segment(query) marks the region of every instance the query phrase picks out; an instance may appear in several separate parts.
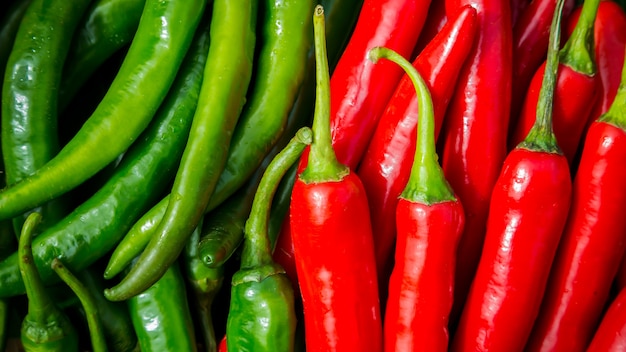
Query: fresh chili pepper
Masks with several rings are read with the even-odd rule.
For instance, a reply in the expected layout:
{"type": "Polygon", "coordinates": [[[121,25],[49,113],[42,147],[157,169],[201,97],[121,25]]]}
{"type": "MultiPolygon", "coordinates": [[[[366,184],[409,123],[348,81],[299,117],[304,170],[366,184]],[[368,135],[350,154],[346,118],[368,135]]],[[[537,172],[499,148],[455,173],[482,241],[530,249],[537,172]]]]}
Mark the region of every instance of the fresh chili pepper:
{"type": "Polygon", "coordinates": [[[130,43],[135,35],[146,0],[98,0],[91,3],[78,26],[71,43],[64,66],[58,93],[59,97],[59,111],[64,111],[76,93],[99,66],[121,48],[130,43]]]}
{"type": "Polygon", "coordinates": [[[510,105],[512,48],[511,40],[510,5],[508,0],[446,0],[446,14],[450,18],[465,5],[469,4],[476,9],[478,28],[475,45],[470,53],[464,66],[459,74],[456,87],[447,109],[441,136],[442,144],[441,163],[447,178],[464,207],[465,219],[464,233],[460,239],[455,278],[455,298],[451,315],[451,325],[455,325],[464,303],[479,260],[484,238],[489,205],[489,199],[506,154],[506,135],[502,132],[507,130],[510,105]]]}
{"type": "MultiPolygon", "coordinates": [[[[412,64],[396,53],[385,48],[373,48],[369,55],[375,62],[383,58],[393,61],[403,68],[412,82],[417,93],[419,109],[419,124],[412,168],[404,189],[399,196],[396,215],[398,238],[395,254],[395,262],[389,284],[389,297],[386,305],[384,325],[385,351],[443,351],[448,349],[448,318],[452,306],[455,262],[457,245],[462,232],[464,217],[462,205],[450,187],[438,162],[435,139],[436,134],[435,111],[428,84],[412,64]]],[[[476,12],[467,12],[466,16],[476,12]]]]}
{"type": "Polygon", "coordinates": [[[180,351],[186,351],[193,352],[197,351],[197,344],[184,281],[178,262],[175,262],[168,268],[163,276],[152,286],[138,295],[131,297],[127,301],[133,325],[138,337],[140,351],[145,352],[180,351]]]}
{"type": "Polygon", "coordinates": [[[104,352],[108,351],[106,340],[103,330],[103,328],[98,309],[95,299],[91,293],[70,270],[65,267],[59,258],[54,258],[51,264],[52,268],[62,280],[69,286],[79,299],[86,313],[90,336],[91,344],[94,352],[104,352]]]}
{"type": "Polygon", "coordinates": [[[316,64],[316,102],[313,123],[313,141],[306,167],[294,184],[290,206],[290,223],[296,256],[297,268],[304,309],[306,345],[308,351],[349,350],[382,350],[382,330],[372,233],[365,191],[357,175],[346,165],[339,162],[333,150],[330,123],[330,87],[324,36],[324,25],[323,8],[317,5],[314,16],[314,29],[316,64]]]}
{"type": "Polygon", "coordinates": [[[529,4],[533,2],[529,0],[511,0],[511,22],[513,26],[514,29],[516,24],[516,23],[521,14],[522,13],[523,13],[525,8],[529,6],[529,4]]]}
{"type": "Polygon", "coordinates": [[[116,285],[105,290],[105,296],[113,301],[124,300],[145,290],[157,281],[181,253],[189,238],[202,217],[217,183],[221,171],[224,167],[233,130],[241,113],[252,74],[252,67],[256,37],[255,32],[258,3],[247,1],[218,0],[213,2],[211,26],[211,39],[197,108],[195,112],[188,140],[170,193],[176,195],[169,198],[166,211],[150,240],[137,262],[124,278],[116,285]]]}
{"type": "MultiPolygon", "coordinates": [[[[593,36],[595,19],[600,0],[588,0],[584,2],[580,18],[572,34],[560,52],[559,72],[557,78],[557,84],[553,99],[554,103],[553,121],[554,131],[559,145],[571,166],[581,140],[582,135],[592,108],[597,97],[599,82],[594,57],[594,41],[593,36]]],[[[546,65],[544,62],[534,75],[527,93],[519,119],[510,140],[512,147],[523,140],[532,126],[536,117],[535,112],[543,74],[546,65]]]]}
{"type": "Polygon", "coordinates": [[[611,303],[607,310],[604,314],[600,323],[596,330],[590,343],[586,348],[586,352],[616,352],[626,350],[626,290],[621,290],[615,299],[611,303]]]}
{"type": "Polygon", "coordinates": [[[433,1],[428,8],[428,14],[417,43],[413,51],[412,58],[417,57],[430,42],[441,30],[446,23],[448,19],[446,15],[445,1],[433,1]]]}
{"type": "Polygon", "coordinates": [[[19,270],[24,282],[28,303],[28,313],[22,322],[21,333],[21,341],[25,351],[78,351],[78,336],[68,317],[57,307],[46,293],[44,285],[39,275],[36,263],[33,257],[32,242],[34,230],[41,220],[41,214],[34,212],[29,214],[22,229],[19,241],[19,270]]]}
{"type": "MultiPolygon", "coordinates": [[[[416,133],[418,122],[418,97],[410,77],[405,75],[401,80],[381,117],[368,147],[357,170],[359,176],[367,192],[373,230],[379,282],[386,282],[389,272],[389,262],[393,256],[396,233],[395,215],[398,199],[406,185],[412,166],[416,143],[416,133]]],[[[465,6],[453,16],[414,61],[413,65],[427,82],[433,100],[435,121],[433,133],[436,139],[439,134],[447,107],[455,88],[457,77],[466,60],[467,55],[474,45],[474,40],[477,29],[476,12],[471,6],[465,6]]]]}
{"type": "Polygon", "coordinates": [[[214,268],[209,268],[203,263],[198,254],[198,244],[200,237],[200,225],[192,234],[182,256],[183,275],[191,288],[190,302],[189,302],[192,314],[192,318],[197,323],[196,336],[201,336],[203,345],[203,350],[209,352],[215,352],[217,349],[217,344],[212,314],[212,306],[216,295],[222,287],[224,276],[224,268],[221,266],[214,268]]]}
{"type": "MultiPolygon", "coordinates": [[[[57,130],[57,93],[61,78],[61,73],[71,40],[80,19],[89,4],[89,0],[82,0],[71,3],[63,0],[55,1],[34,0],[25,11],[16,34],[15,41],[6,65],[6,69],[2,91],[2,155],[4,163],[7,185],[11,186],[34,173],[56,155],[60,148],[57,130]]],[[[55,200],[35,210],[42,213],[43,223],[40,228],[46,228],[60,219],[67,213],[63,201],[55,200]]],[[[21,227],[27,214],[13,221],[17,233],[21,227]]]]}
{"type": "Polygon", "coordinates": [[[556,350],[583,351],[590,341],[608,300],[613,280],[617,272],[626,247],[626,222],[621,204],[626,200],[626,165],[622,162],[626,156],[626,66],[621,73],[621,87],[611,108],[598,121],[593,123],[585,139],[583,151],[574,182],[572,203],[567,223],[555,258],[541,308],[527,347],[531,351],[551,351],[556,350]]]}
{"type": "Polygon", "coordinates": [[[31,1],[32,0],[23,0],[14,2],[8,6],[6,10],[0,18],[0,78],[4,80],[6,65],[14,43],[16,34],[22,19],[27,8],[31,1]]]}
{"type": "Polygon", "coordinates": [[[302,127],[282,151],[277,154],[272,160],[263,174],[256,192],[248,220],[245,225],[245,232],[240,270],[233,275],[231,286],[231,297],[226,332],[230,351],[293,351],[294,345],[296,322],[293,289],[283,269],[273,261],[271,244],[268,235],[268,221],[272,199],[280,181],[289,168],[298,160],[305,147],[311,143],[312,133],[308,127],[302,127]]]}
{"type": "MultiPolygon", "coordinates": [[[[154,118],[151,124],[125,154],[114,175],[91,197],[58,223],[35,238],[34,252],[43,280],[48,282],[57,276],[49,267],[53,258],[62,256],[66,265],[72,270],[77,272],[86,268],[106,254],[115,246],[130,227],[158,198],[169,184],[174,174],[187,140],[201,85],[204,65],[209,47],[208,20],[206,25],[202,27],[192,45],[168,96],[154,118]]],[[[19,257],[15,253],[0,263],[0,297],[8,297],[23,293],[24,289],[17,265],[19,257]]]]}
{"type": "MultiPolygon", "coordinates": [[[[189,1],[173,1],[147,0],[138,29],[120,70],[107,93],[93,113],[70,142],[65,145],[59,154],[30,176],[0,192],[0,219],[11,218],[50,200],[72,189],[93,175],[112,161],[132,144],[149,123],[163,100],[186,53],[203,12],[206,1],[201,0],[189,1]],[[185,25],[172,26],[171,23],[185,23],[185,25]]],[[[16,103],[4,101],[5,106],[16,103]]]]}
{"type": "MultiPolygon", "coordinates": [[[[534,0],[520,13],[519,18],[513,28],[513,67],[511,105],[510,112],[509,135],[514,131],[531,81],[537,70],[545,60],[548,46],[550,24],[556,7],[556,2],[552,0],[534,0]]],[[[567,18],[574,8],[575,0],[566,0],[563,11],[563,17],[567,18]]]]}
{"type": "Polygon", "coordinates": [[[536,122],[526,139],[507,156],[491,197],[486,236],[480,262],[452,344],[452,351],[478,350],[483,351],[522,351],[538,314],[551,266],[567,217],[570,203],[571,187],[570,173],[567,160],[560,150],[551,127],[552,123],[553,96],[559,63],[558,52],[559,48],[561,15],[564,0],[559,0],[551,26],[550,43],[543,85],[538,105],[536,122]]]}

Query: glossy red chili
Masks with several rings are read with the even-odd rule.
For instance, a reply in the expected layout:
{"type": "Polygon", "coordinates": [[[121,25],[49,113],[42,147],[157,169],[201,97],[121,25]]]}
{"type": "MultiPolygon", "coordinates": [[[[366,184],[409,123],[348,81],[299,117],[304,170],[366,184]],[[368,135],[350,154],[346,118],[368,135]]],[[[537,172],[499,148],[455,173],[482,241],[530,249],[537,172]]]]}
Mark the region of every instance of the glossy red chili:
{"type": "Polygon", "coordinates": [[[371,224],[367,198],[361,180],[348,166],[338,161],[332,146],[330,122],[330,89],[324,35],[323,16],[316,17],[321,21],[314,21],[316,61],[316,102],[313,123],[314,137],[306,167],[296,180],[292,192],[290,207],[290,223],[295,254],[297,272],[304,309],[305,338],[307,351],[378,351],[382,349],[382,329],[371,224]]]}
{"type": "Polygon", "coordinates": [[[526,139],[507,156],[491,197],[486,236],[480,262],[452,344],[452,351],[522,351],[537,316],[552,263],[566,220],[570,203],[571,189],[570,173],[567,161],[560,151],[552,130],[552,101],[558,64],[560,14],[564,0],[558,0],[556,15],[552,24],[547,68],[537,112],[536,123],[526,139]]]}
{"type": "Polygon", "coordinates": [[[612,302],[604,315],[600,324],[595,332],[593,338],[586,351],[589,352],[617,352],[626,350],[626,290],[621,290],[617,296],[612,302]]]}
{"type": "Polygon", "coordinates": [[[445,5],[445,1],[432,1],[428,10],[428,14],[417,43],[410,58],[416,58],[430,42],[441,30],[447,21],[445,5]]]}
{"type": "MultiPolygon", "coordinates": [[[[387,280],[389,262],[393,255],[396,234],[395,217],[397,201],[409,178],[416,146],[416,133],[418,121],[418,101],[413,84],[409,76],[405,75],[401,80],[381,117],[367,149],[357,170],[366,190],[369,202],[372,222],[377,263],[380,283],[387,280]]],[[[434,137],[438,136],[442,125],[446,109],[455,87],[458,75],[474,42],[477,27],[476,22],[476,12],[471,6],[465,6],[442,29],[414,61],[413,65],[426,81],[432,96],[434,108],[434,137]]]]}
{"type": "Polygon", "coordinates": [[[384,58],[399,64],[407,73],[416,91],[419,108],[419,125],[417,129],[417,142],[413,150],[414,155],[411,172],[397,203],[396,219],[398,231],[398,239],[395,254],[395,263],[389,284],[389,298],[386,305],[384,325],[384,351],[447,351],[449,337],[448,328],[448,317],[452,306],[455,262],[457,244],[461,234],[464,220],[463,207],[450,187],[438,162],[435,140],[435,123],[433,103],[427,83],[407,60],[389,49],[380,47],[372,49],[370,56],[374,62],[384,58]]]}
{"type": "Polygon", "coordinates": [[[626,68],[621,75],[623,85],[611,109],[592,125],[586,137],[582,155],[574,183],[572,204],[567,223],[553,266],[543,302],[527,347],[528,351],[583,351],[592,338],[610,294],[611,286],[626,248],[626,218],[623,213],[623,206],[626,201],[626,137],[626,68]]]}
{"type": "Polygon", "coordinates": [[[442,166],[448,180],[464,206],[466,218],[464,233],[460,241],[457,262],[455,290],[455,300],[451,320],[453,325],[462,306],[478,263],[483,242],[489,205],[489,198],[506,154],[506,135],[502,132],[507,130],[510,106],[512,47],[511,41],[510,0],[446,0],[446,12],[449,19],[466,4],[476,8],[478,28],[476,43],[459,75],[456,88],[447,110],[441,136],[443,140],[442,159],[442,166]]]}
{"type": "MultiPolygon", "coordinates": [[[[571,166],[572,165],[592,108],[597,97],[598,85],[594,55],[594,43],[593,36],[595,19],[600,0],[585,0],[581,15],[573,32],[560,52],[560,59],[556,90],[554,96],[553,128],[559,145],[571,166]]],[[[512,148],[522,141],[528,133],[533,125],[536,117],[535,113],[545,66],[545,62],[536,72],[529,87],[519,119],[512,134],[509,147],[512,148]]]]}

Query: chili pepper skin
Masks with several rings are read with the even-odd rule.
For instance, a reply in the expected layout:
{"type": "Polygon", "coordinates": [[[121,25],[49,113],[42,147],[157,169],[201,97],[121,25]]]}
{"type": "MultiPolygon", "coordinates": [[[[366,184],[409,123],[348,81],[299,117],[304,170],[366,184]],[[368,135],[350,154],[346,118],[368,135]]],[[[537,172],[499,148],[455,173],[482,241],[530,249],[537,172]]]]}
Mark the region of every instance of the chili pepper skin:
{"type": "Polygon", "coordinates": [[[201,0],[189,1],[173,1],[147,0],[137,32],[121,67],[109,90],[96,109],[79,131],[62,149],[56,156],[30,176],[0,192],[0,219],[11,218],[60,195],[72,189],[93,175],[112,161],[132,144],[149,123],[165,96],[188,48],[203,12],[206,1],[201,0]],[[185,25],[172,26],[171,23],[185,23],[185,25]],[[140,100],[143,104],[136,104],[140,100]]]}
{"type": "MultiPolygon", "coordinates": [[[[373,230],[379,282],[384,282],[389,261],[393,256],[396,233],[395,216],[398,197],[406,185],[413,163],[412,156],[415,152],[418,117],[418,101],[413,84],[408,76],[403,76],[381,117],[368,147],[357,170],[359,176],[367,192],[373,230]]],[[[465,6],[453,16],[412,64],[425,79],[432,95],[435,116],[434,135],[436,139],[442,126],[447,105],[454,91],[457,77],[473,45],[476,32],[476,12],[471,6],[465,6]]]]}
{"type": "Polygon", "coordinates": [[[600,323],[596,330],[590,343],[585,350],[591,352],[612,352],[623,351],[626,347],[626,290],[621,290],[615,299],[611,303],[607,310],[604,314],[600,323]]]}
{"type": "Polygon", "coordinates": [[[2,17],[0,17],[0,78],[4,78],[5,68],[6,70],[6,64],[15,40],[15,37],[24,14],[31,0],[24,0],[12,3],[3,13],[2,17]]]}
{"type": "Polygon", "coordinates": [[[316,102],[313,123],[313,140],[305,169],[296,179],[292,193],[290,208],[290,224],[296,257],[297,269],[304,309],[305,338],[307,351],[323,351],[358,350],[377,351],[382,350],[382,331],[372,233],[365,191],[357,175],[346,165],[339,163],[333,150],[330,123],[330,86],[324,38],[323,8],[319,6],[315,9],[314,22],[316,65],[316,102]]]}
{"type": "Polygon", "coordinates": [[[116,51],[131,42],[137,30],[141,14],[145,4],[145,0],[98,0],[91,3],[79,25],[69,48],[59,89],[59,111],[63,111],[80,88],[99,66],[116,51]]]}
{"type": "MultiPolygon", "coordinates": [[[[159,195],[165,190],[174,174],[186,142],[199,94],[209,43],[208,25],[199,34],[194,43],[168,96],[154,118],[150,126],[126,152],[114,175],[92,196],[62,220],[36,237],[34,241],[34,255],[38,264],[42,278],[47,283],[57,275],[49,268],[53,258],[62,256],[65,264],[73,271],[84,269],[109,252],[144,211],[157,200],[159,195]]],[[[8,297],[23,293],[24,289],[17,267],[18,257],[15,253],[0,263],[0,297],[8,297]]]]}
{"type": "Polygon", "coordinates": [[[489,199],[506,154],[506,136],[501,132],[507,130],[510,106],[512,47],[511,40],[510,5],[508,0],[446,0],[446,16],[451,17],[465,5],[469,4],[476,9],[478,26],[475,45],[459,75],[456,87],[447,109],[441,136],[443,140],[441,163],[447,178],[464,207],[465,213],[464,233],[460,239],[455,278],[455,297],[451,319],[451,325],[455,325],[465,300],[480,257],[489,207],[489,199]]]}
{"type": "Polygon", "coordinates": [[[621,76],[622,83],[613,105],[598,121],[592,123],[584,143],[583,151],[574,182],[572,203],[567,223],[552,268],[542,305],[527,347],[531,351],[583,351],[591,340],[609,297],[611,287],[626,248],[626,222],[621,205],[626,199],[623,181],[626,177],[626,165],[622,162],[626,155],[626,66],[621,76]]]}
{"type": "MultiPolygon", "coordinates": [[[[70,45],[70,40],[81,17],[89,4],[89,0],[83,0],[72,2],[34,0],[25,11],[19,26],[11,52],[7,62],[2,91],[2,155],[4,163],[7,185],[11,186],[34,173],[58,153],[60,146],[57,131],[57,91],[60,84],[62,68],[70,45]]],[[[43,221],[41,228],[46,228],[64,216],[66,211],[62,201],[53,201],[35,210],[42,213],[43,221]]],[[[22,226],[25,216],[13,221],[17,233],[22,226]]]]}
{"type": "Polygon", "coordinates": [[[452,306],[456,247],[462,231],[464,219],[463,208],[450,187],[438,162],[435,139],[436,132],[435,111],[427,83],[407,60],[385,48],[375,48],[369,53],[375,62],[381,58],[386,58],[400,65],[408,75],[416,91],[419,108],[419,127],[417,128],[413,162],[409,177],[405,182],[397,204],[396,218],[398,233],[395,262],[389,283],[389,297],[386,304],[384,327],[385,351],[444,351],[448,349],[448,318],[452,306]]]}
{"type": "Polygon", "coordinates": [[[41,221],[41,215],[35,212],[30,214],[25,221],[19,241],[19,270],[24,282],[28,299],[28,313],[22,323],[20,338],[25,351],[78,351],[78,336],[74,328],[66,315],[56,307],[51,299],[45,292],[45,288],[38,273],[38,269],[33,259],[32,246],[33,233],[35,228],[41,221]]]}
{"type": "Polygon", "coordinates": [[[417,57],[443,27],[447,21],[445,5],[445,1],[435,1],[430,4],[427,17],[421,32],[417,43],[413,51],[412,58],[417,57]]]}
{"type": "Polygon", "coordinates": [[[242,3],[230,1],[213,1],[213,10],[211,24],[211,38],[198,105],[193,120],[188,140],[171,191],[175,196],[169,198],[167,209],[155,232],[134,266],[118,284],[105,290],[105,296],[112,301],[124,300],[145,290],[157,281],[177,258],[203,215],[225,163],[232,134],[243,107],[248,87],[251,77],[255,43],[255,29],[258,3],[247,1],[242,3]]]}
{"type": "Polygon", "coordinates": [[[538,314],[551,266],[567,217],[570,204],[571,190],[570,172],[567,160],[560,151],[551,127],[552,101],[559,61],[558,54],[560,35],[560,24],[563,0],[559,0],[552,22],[546,72],[538,106],[536,122],[526,139],[507,156],[491,197],[487,230],[479,265],[452,343],[451,351],[522,351],[538,314]]]}
{"type": "Polygon", "coordinates": [[[525,0],[511,0],[511,22],[514,28],[515,26],[517,21],[520,16],[520,14],[524,12],[524,9],[533,1],[525,0]]]}
{"type": "Polygon", "coordinates": [[[143,292],[128,299],[127,302],[134,328],[138,337],[140,351],[144,352],[179,351],[188,351],[193,352],[197,351],[197,345],[183,277],[177,261],[171,265],[163,276],[153,285],[143,292]]]}

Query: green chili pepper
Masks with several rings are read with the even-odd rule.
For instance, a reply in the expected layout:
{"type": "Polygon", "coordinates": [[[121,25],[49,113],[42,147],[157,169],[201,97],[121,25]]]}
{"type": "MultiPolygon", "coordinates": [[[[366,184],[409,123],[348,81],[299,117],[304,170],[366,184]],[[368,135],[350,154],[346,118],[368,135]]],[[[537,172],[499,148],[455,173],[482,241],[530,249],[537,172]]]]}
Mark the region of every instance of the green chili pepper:
{"type": "Polygon", "coordinates": [[[32,249],[33,232],[41,220],[41,214],[32,212],[27,218],[24,224],[19,241],[19,265],[20,273],[23,278],[28,300],[28,313],[22,322],[21,335],[21,341],[26,352],[35,351],[78,351],[78,336],[68,317],[57,307],[46,293],[33,258],[32,249]]]}
{"type": "Polygon", "coordinates": [[[0,19],[0,78],[4,78],[5,70],[7,61],[14,43],[15,37],[20,23],[27,8],[31,1],[32,0],[23,0],[14,2],[8,7],[0,19]]]}
{"type": "Polygon", "coordinates": [[[59,92],[59,111],[63,111],[80,88],[99,66],[121,48],[130,43],[137,30],[139,22],[146,0],[96,0],[90,6],[78,27],[71,43],[64,67],[59,92]]]}
{"type": "Polygon", "coordinates": [[[184,280],[180,271],[178,262],[172,264],[163,276],[153,285],[143,292],[127,300],[132,321],[138,337],[141,352],[186,351],[196,351],[197,347],[191,315],[188,304],[184,280]]]}
{"type": "MultiPolygon", "coordinates": [[[[111,250],[142,213],[154,203],[170,183],[185,145],[198,99],[209,42],[208,21],[199,31],[172,88],[170,93],[156,115],[151,125],[140,137],[127,152],[114,174],[101,189],[61,221],[35,238],[35,258],[40,268],[43,281],[50,282],[57,277],[49,267],[53,258],[61,256],[67,266],[75,272],[86,268],[111,250]]],[[[24,286],[17,267],[18,257],[15,253],[0,263],[0,297],[13,296],[24,292],[24,286]]]]}
{"type": "Polygon", "coordinates": [[[224,267],[210,268],[205,266],[198,256],[197,247],[200,235],[200,224],[193,233],[183,253],[182,261],[183,265],[183,273],[192,290],[190,306],[195,314],[192,315],[197,322],[198,329],[203,341],[203,350],[209,352],[215,352],[217,349],[217,344],[212,316],[212,305],[216,295],[222,287],[224,276],[224,267]]]}
{"type": "Polygon", "coordinates": [[[272,161],[265,171],[255,195],[250,216],[246,223],[240,270],[234,274],[232,281],[230,311],[228,315],[226,335],[230,351],[293,351],[296,324],[293,289],[284,269],[273,261],[267,231],[267,224],[271,202],[279,182],[287,171],[299,158],[304,149],[312,140],[312,131],[307,127],[303,127],[288,144],[272,161]]]}
{"type": "Polygon", "coordinates": [[[173,185],[166,212],[155,233],[137,262],[121,282],[112,288],[105,290],[105,296],[111,300],[124,300],[145,290],[158,280],[181,253],[195,227],[199,223],[226,160],[230,139],[244,104],[247,89],[250,81],[254,54],[257,7],[256,1],[242,0],[215,0],[214,4],[211,25],[211,40],[200,97],[187,144],[173,185]]]}
{"type": "Polygon", "coordinates": [[[65,267],[59,258],[54,258],[51,265],[52,268],[62,280],[69,286],[79,299],[86,313],[90,336],[91,343],[93,348],[93,352],[106,352],[107,350],[106,338],[104,334],[99,312],[96,301],[91,293],[70,270],[65,267]]]}
{"type": "MultiPolygon", "coordinates": [[[[138,28],[122,65],[109,90],[94,112],[77,133],[54,158],[30,176],[0,192],[0,219],[11,218],[69,191],[102,169],[130,146],[150,122],[169,89],[182,60],[189,46],[206,4],[206,0],[147,0],[138,28]]],[[[4,101],[4,106],[13,104],[4,101]]]]}

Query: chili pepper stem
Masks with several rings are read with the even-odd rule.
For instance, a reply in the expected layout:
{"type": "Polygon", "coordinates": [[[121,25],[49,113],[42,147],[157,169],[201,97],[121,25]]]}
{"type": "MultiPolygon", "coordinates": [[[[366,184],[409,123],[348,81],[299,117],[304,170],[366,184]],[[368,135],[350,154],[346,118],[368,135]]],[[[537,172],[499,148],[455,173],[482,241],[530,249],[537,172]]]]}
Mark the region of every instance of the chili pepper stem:
{"type": "Polygon", "coordinates": [[[594,44],[594,24],[599,5],[600,0],[585,0],[582,9],[579,19],[570,37],[564,46],[560,53],[560,61],[567,66],[572,67],[575,71],[590,75],[594,75],[596,71],[594,56],[595,51],[594,44]]]}
{"type": "Polygon", "coordinates": [[[332,144],[330,121],[330,82],[328,61],[326,51],[326,46],[325,35],[317,35],[317,32],[325,33],[324,10],[322,6],[318,5],[315,9],[313,18],[314,24],[314,39],[316,62],[316,99],[313,123],[312,127],[314,132],[307,166],[300,176],[303,181],[308,183],[335,180],[341,180],[345,175],[349,173],[349,168],[338,161],[334,150],[332,144]]]}
{"type": "Polygon", "coordinates": [[[272,255],[272,249],[269,239],[267,235],[269,210],[271,206],[271,201],[276,191],[276,186],[290,167],[295,163],[300,156],[307,145],[311,144],[314,137],[311,129],[307,127],[303,127],[298,131],[291,141],[272,161],[268,166],[258,186],[253,202],[249,218],[246,222],[245,229],[246,240],[243,249],[241,265],[242,269],[246,268],[259,267],[263,265],[274,263],[272,255]]]}
{"type": "MultiPolygon", "coordinates": [[[[550,47],[547,54],[546,65],[545,71],[537,105],[537,114],[535,122],[525,139],[517,147],[531,150],[562,154],[561,150],[557,143],[552,124],[553,98],[557,79],[557,75],[559,64],[559,55],[558,55],[560,40],[561,16],[554,16],[551,26],[549,42],[550,47]]],[[[558,0],[556,9],[557,13],[561,14],[565,0],[558,0]]]]}
{"type": "Polygon", "coordinates": [[[419,116],[417,145],[410,177],[401,197],[426,204],[431,204],[444,201],[452,201],[456,199],[453,192],[446,179],[438,160],[436,151],[434,113],[432,99],[427,84],[410,62],[393,50],[382,47],[375,47],[369,51],[368,58],[375,63],[382,58],[392,61],[403,68],[413,83],[419,100],[419,116]]]}

